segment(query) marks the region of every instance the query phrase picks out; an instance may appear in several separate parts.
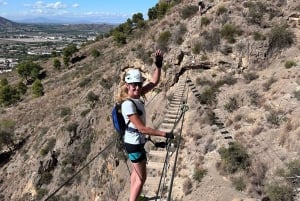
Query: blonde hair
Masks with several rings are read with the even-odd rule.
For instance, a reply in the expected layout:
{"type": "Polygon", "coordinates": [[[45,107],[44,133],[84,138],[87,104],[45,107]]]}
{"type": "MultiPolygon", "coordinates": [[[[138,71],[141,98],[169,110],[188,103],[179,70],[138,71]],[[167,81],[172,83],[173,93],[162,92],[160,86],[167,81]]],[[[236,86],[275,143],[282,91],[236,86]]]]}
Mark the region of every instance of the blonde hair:
{"type": "Polygon", "coordinates": [[[128,98],[128,87],[127,89],[126,84],[125,82],[121,82],[120,85],[118,94],[116,98],[117,102],[120,102],[118,103],[122,102],[128,98]]]}

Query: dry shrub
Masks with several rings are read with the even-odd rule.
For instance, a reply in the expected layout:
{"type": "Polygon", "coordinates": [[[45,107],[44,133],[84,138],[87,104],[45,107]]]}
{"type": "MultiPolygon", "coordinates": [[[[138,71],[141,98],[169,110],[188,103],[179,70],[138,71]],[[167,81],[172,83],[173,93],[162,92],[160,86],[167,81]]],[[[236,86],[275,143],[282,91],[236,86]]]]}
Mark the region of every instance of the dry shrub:
{"type": "Polygon", "coordinates": [[[246,142],[244,138],[244,132],[238,132],[235,134],[235,138],[238,142],[242,143],[246,143],[246,142]]]}
{"type": "Polygon", "coordinates": [[[239,124],[235,124],[234,127],[235,130],[237,130],[241,129],[242,126],[239,124]]]}
{"type": "Polygon", "coordinates": [[[212,151],[216,149],[216,145],[214,144],[213,143],[213,139],[211,136],[209,139],[208,137],[208,141],[207,139],[204,149],[204,152],[205,154],[212,151]]]}
{"type": "Polygon", "coordinates": [[[235,177],[231,178],[231,180],[232,184],[236,190],[240,191],[244,191],[246,188],[245,179],[241,176],[239,177],[235,177]]]}
{"type": "Polygon", "coordinates": [[[259,160],[258,159],[254,159],[256,160],[253,160],[250,167],[247,172],[247,175],[248,181],[250,184],[248,192],[256,195],[259,194],[263,191],[264,182],[267,170],[268,170],[267,166],[259,160]]]}
{"type": "Polygon", "coordinates": [[[233,120],[229,119],[227,119],[225,123],[225,126],[228,127],[232,125],[233,124],[233,120]]]}
{"type": "Polygon", "coordinates": [[[184,194],[187,195],[191,193],[192,191],[192,182],[190,178],[186,178],[183,183],[183,185],[182,189],[184,194]]]}
{"type": "Polygon", "coordinates": [[[193,175],[193,179],[198,182],[201,182],[203,178],[207,173],[207,170],[200,167],[196,168],[195,167],[193,175]]]}
{"type": "Polygon", "coordinates": [[[204,156],[202,155],[201,154],[198,158],[197,162],[195,164],[195,168],[201,166],[199,165],[203,164],[204,160],[204,156]]]}
{"type": "Polygon", "coordinates": [[[242,120],[243,119],[243,115],[242,114],[238,114],[234,117],[234,121],[237,122],[242,120]]]}
{"type": "Polygon", "coordinates": [[[258,125],[252,129],[251,132],[251,136],[256,136],[260,134],[263,130],[263,126],[262,125],[258,125]]]}
{"type": "Polygon", "coordinates": [[[203,137],[202,136],[201,134],[197,132],[198,133],[191,133],[192,138],[193,136],[193,141],[196,142],[203,137]]]}
{"type": "MultiPolygon", "coordinates": [[[[288,136],[292,135],[292,132],[298,129],[300,125],[300,124],[299,120],[295,119],[296,120],[292,120],[288,119],[290,120],[286,121],[283,127],[280,132],[279,139],[279,145],[283,146],[284,145],[288,143],[290,137],[288,136]]],[[[294,141],[293,139],[292,141],[294,141]]],[[[296,135],[297,137],[297,134],[296,135]]]]}

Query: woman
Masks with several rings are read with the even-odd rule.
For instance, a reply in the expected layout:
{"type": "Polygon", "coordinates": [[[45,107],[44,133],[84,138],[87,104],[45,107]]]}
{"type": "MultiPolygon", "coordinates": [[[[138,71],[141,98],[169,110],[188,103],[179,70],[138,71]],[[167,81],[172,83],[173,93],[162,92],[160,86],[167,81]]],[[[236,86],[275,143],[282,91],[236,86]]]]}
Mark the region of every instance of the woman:
{"type": "Polygon", "coordinates": [[[199,12],[200,16],[201,16],[203,11],[201,10],[203,10],[205,6],[202,0],[201,0],[198,2],[199,12]]]}
{"type": "Polygon", "coordinates": [[[168,133],[148,127],[146,125],[144,102],[139,98],[144,95],[151,90],[159,83],[163,58],[162,54],[159,49],[155,54],[155,60],[156,68],[152,76],[152,80],[148,84],[143,85],[144,80],[141,73],[139,69],[129,69],[125,76],[125,84],[121,92],[122,108],[122,114],[125,120],[127,127],[124,137],[124,144],[129,158],[132,162],[132,168],[130,190],[130,201],[137,201],[141,192],[146,179],[146,153],[144,148],[145,140],[145,135],[159,136],[168,138],[173,139],[174,137],[173,133],[168,133]]]}

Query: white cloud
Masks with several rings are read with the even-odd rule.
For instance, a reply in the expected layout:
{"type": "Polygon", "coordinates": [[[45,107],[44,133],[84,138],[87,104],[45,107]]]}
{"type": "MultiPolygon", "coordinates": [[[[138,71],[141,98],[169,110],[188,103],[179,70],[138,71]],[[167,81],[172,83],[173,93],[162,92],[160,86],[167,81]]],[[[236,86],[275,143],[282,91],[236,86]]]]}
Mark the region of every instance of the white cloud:
{"type": "Polygon", "coordinates": [[[74,8],[76,8],[80,6],[78,3],[75,3],[71,6],[74,8]]]}
{"type": "MultiPolygon", "coordinates": [[[[41,1],[39,1],[35,2],[32,6],[32,7],[38,9],[39,8],[43,8],[45,4],[41,1]]],[[[32,5],[29,5],[27,6],[31,6],[32,5]]]]}
{"type": "Polygon", "coordinates": [[[54,3],[50,3],[46,4],[46,8],[53,9],[63,9],[68,7],[64,4],[60,2],[56,2],[54,3]]]}
{"type": "Polygon", "coordinates": [[[52,3],[46,3],[42,1],[36,1],[35,3],[31,4],[24,4],[25,7],[30,7],[30,13],[34,15],[34,14],[41,15],[57,16],[69,13],[66,9],[67,9],[67,5],[59,1],[52,3]]]}
{"type": "Polygon", "coordinates": [[[34,9],[55,9],[55,10],[59,9],[63,9],[67,8],[67,5],[62,3],[63,2],[57,1],[59,2],[49,3],[45,3],[42,1],[37,1],[33,4],[24,4],[25,7],[30,7],[34,9]]]}
{"type": "Polygon", "coordinates": [[[4,5],[4,6],[8,4],[6,1],[2,0],[0,0],[0,5],[4,5]]]}

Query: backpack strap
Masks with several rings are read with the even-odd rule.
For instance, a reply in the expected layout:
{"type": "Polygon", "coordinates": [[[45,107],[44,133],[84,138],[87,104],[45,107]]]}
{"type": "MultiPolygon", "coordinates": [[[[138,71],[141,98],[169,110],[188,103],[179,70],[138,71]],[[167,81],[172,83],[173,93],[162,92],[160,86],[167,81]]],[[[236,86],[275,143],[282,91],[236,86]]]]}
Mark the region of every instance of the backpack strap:
{"type": "MultiPolygon", "coordinates": [[[[126,99],[130,101],[134,104],[134,105],[136,109],[137,113],[139,113],[138,110],[138,108],[135,102],[136,101],[134,101],[130,98],[126,99]]],[[[127,129],[130,122],[130,120],[129,120],[126,125],[126,129],[127,129]]]]}

